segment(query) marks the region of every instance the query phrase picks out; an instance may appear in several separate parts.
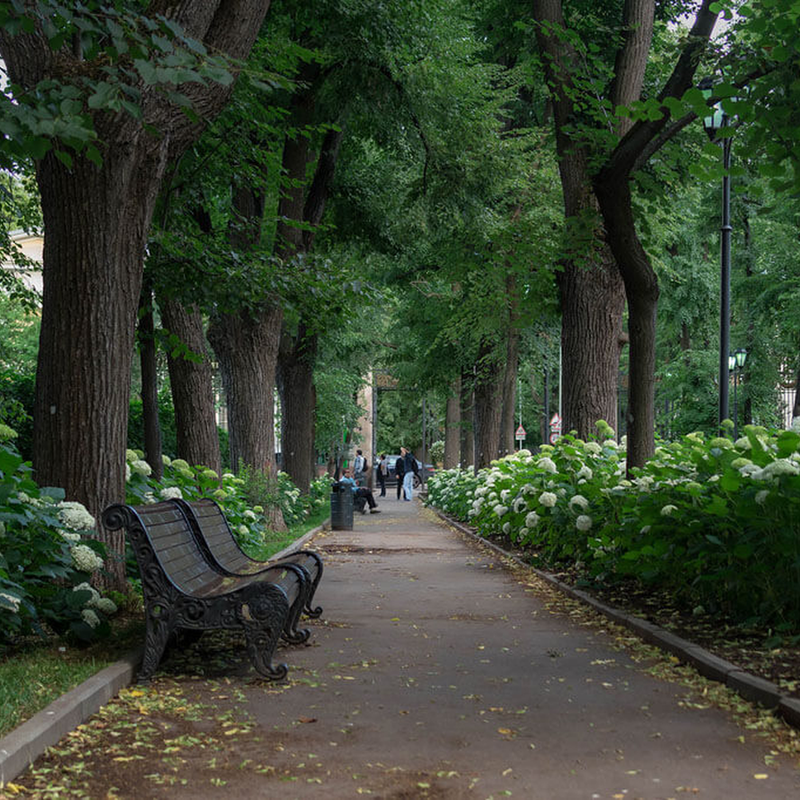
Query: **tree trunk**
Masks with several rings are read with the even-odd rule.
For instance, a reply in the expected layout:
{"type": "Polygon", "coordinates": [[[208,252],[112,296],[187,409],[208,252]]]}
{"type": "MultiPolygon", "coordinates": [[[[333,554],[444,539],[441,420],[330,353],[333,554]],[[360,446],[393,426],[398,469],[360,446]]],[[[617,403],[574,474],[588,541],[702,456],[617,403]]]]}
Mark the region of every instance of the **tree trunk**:
{"type": "Polygon", "coordinates": [[[606,226],[607,236],[624,280],[629,312],[630,354],[628,410],[627,415],[627,467],[641,467],[655,454],[654,431],[655,413],[654,409],[656,312],[659,293],[658,281],[635,230],[629,181],[605,174],[595,184],[606,226]]]}
{"type": "Polygon", "coordinates": [[[163,476],[162,440],[159,421],[157,368],[153,306],[153,295],[151,285],[147,282],[142,292],[140,307],[141,314],[138,327],[138,338],[140,354],[143,414],[145,457],[152,470],[152,477],[159,482],[163,476]]]}
{"type": "MultiPolygon", "coordinates": [[[[148,86],[139,81],[144,120],[106,110],[92,112],[103,162],[100,168],[77,153],[69,169],[50,152],[36,164],[46,236],[43,257],[44,286],[35,408],[34,461],[38,482],[63,487],[68,497],[82,502],[97,519],[107,504],[125,499],[125,457],[131,363],[147,232],[168,157],[175,158],[201,133],[203,125],[196,119],[210,120],[228,100],[233,86],[210,82],[184,84],[198,116],[190,118],[181,107],[166,102],[162,86],[148,86]]],[[[231,0],[204,3],[187,1],[171,5],[169,18],[183,27],[187,35],[214,51],[242,60],[248,55],[269,7],[269,0],[231,0]]],[[[29,32],[13,35],[0,28],[0,50],[12,82],[30,91],[46,80],[75,84],[75,75],[105,79],[106,59],[85,60],[79,48],[51,49],[41,18],[35,20],[29,32]]],[[[100,537],[109,546],[108,583],[120,589],[125,587],[124,534],[98,528],[100,537]]]]}
{"type": "Polygon", "coordinates": [[[445,431],[445,447],[443,461],[443,469],[452,469],[459,466],[460,449],[462,428],[461,423],[461,378],[452,383],[446,406],[445,431]]]}
{"type": "Polygon", "coordinates": [[[177,439],[177,456],[194,466],[205,465],[221,475],[222,469],[219,436],[216,421],[213,381],[213,368],[209,357],[208,346],[204,331],[202,315],[197,308],[186,308],[176,300],[166,299],[160,302],[162,323],[169,332],[179,338],[181,345],[177,351],[168,353],[168,365],[175,415],[177,439]],[[186,357],[183,347],[202,360],[197,361],[186,357]]]}
{"type": "Polygon", "coordinates": [[[284,331],[281,341],[278,359],[278,386],[281,399],[282,415],[282,443],[283,469],[303,493],[308,493],[315,474],[315,420],[316,392],[313,379],[313,370],[317,352],[318,336],[307,332],[305,325],[301,323],[296,336],[292,337],[284,331]]]}
{"type": "Polygon", "coordinates": [[[542,24],[537,30],[538,47],[544,58],[546,76],[551,88],[559,165],[568,229],[570,255],[566,258],[557,279],[562,313],[562,395],[561,402],[564,432],[575,431],[582,439],[594,434],[596,421],[603,419],[612,424],[616,415],[617,385],[624,305],[624,286],[609,249],[600,240],[597,216],[597,201],[593,194],[587,163],[589,155],[569,136],[575,113],[574,100],[578,91],[572,82],[572,74],[581,69],[581,59],[566,37],[558,35],[557,30],[566,28],[560,0],[533,0],[535,20],[542,24]]]}
{"type": "MultiPolygon", "coordinates": [[[[154,148],[152,139],[143,133],[126,144],[120,143],[106,150],[101,168],[78,156],[70,171],[50,153],[36,166],[46,233],[44,245],[44,284],[34,420],[34,466],[39,484],[62,486],[68,498],[82,502],[97,519],[108,504],[124,501],[128,410],[135,325],[141,287],[143,257],[148,227],[165,166],[166,148],[154,148]]],[[[124,538],[122,533],[100,530],[100,537],[109,547],[110,553],[124,554],[124,538]]],[[[109,558],[107,565],[112,585],[125,585],[124,559],[109,558]]]]}
{"type": "Polygon", "coordinates": [[[460,464],[462,468],[474,466],[476,462],[475,453],[474,427],[473,423],[474,415],[474,382],[473,377],[462,373],[460,385],[461,432],[460,439],[460,464]]]}
{"type": "Polygon", "coordinates": [[[562,366],[561,405],[563,418],[562,427],[563,432],[576,431],[578,436],[584,439],[596,434],[596,423],[603,419],[613,426],[616,420],[617,386],[622,337],[622,322],[624,307],[624,287],[616,265],[606,248],[602,252],[603,260],[587,268],[574,264],[567,264],[557,278],[562,312],[562,366]]]}
{"type": "Polygon", "coordinates": [[[501,434],[503,379],[505,373],[491,360],[492,348],[491,344],[483,343],[478,364],[478,373],[476,377],[474,395],[476,430],[476,464],[478,468],[487,467],[499,454],[501,434]]]}

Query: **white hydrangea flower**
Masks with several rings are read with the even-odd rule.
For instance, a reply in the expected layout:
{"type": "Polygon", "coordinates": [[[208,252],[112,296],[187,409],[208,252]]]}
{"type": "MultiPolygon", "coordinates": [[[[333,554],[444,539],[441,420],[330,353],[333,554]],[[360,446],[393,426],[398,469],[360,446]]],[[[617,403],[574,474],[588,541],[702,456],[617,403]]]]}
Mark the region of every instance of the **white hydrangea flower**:
{"type": "Polygon", "coordinates": [[[70,552],[74,565],[78,570],[86,572],[93,572],[99,569],[103,566],[103,561],[88,545],[82,544],[75,544],[70,548],[70,552]]]}
{"type": "Polygon", "coordinates": [[[585,532],[591,529],[592,525],[592,520],[590,516],[584,515],[579,515],[576,520],[576,528],[580,531],[585,532]]]}
{"type": "Polygon", "coordinates": [[[19,598],[4,592],[0,592],[0,601],[13,613],[19,613],[20,600],[19,598]]]}
{"type": "Polygon", "coordinates": [[[557,495],[551,492],[543,492],[538,499],[540,504],[544,505],[543,506],[551,508],[555,506],[557,502],[557,495]]]}
{"type": "Polygon", "coordinates": [[[494,513],[499,517],[501,517],[507,513],[508,507],[498,504],[493,509],[494,513]]]}
{"type": "Polygon", "coordinates": [[[618,482],[618,486],[626,488],[632,487],[633,486],[632,482],[626,479],[623,479],[618,482]]]}
{"type": "Polygon", "coordinates": [[[183,495],[181,489],[178,487],[164,487],[159,493],[160,497],[165,500],[176,499],[182,499],[183,495]]]}
{"type": "Polygon", "coordinates": [[[583,495],[577,494],[570,499],[569,504],[571,506],[575,506],[579,507],[583,510],[589,507],[589,502],[583,495]]]}
{"type": "Polygon", "coordinates": [[[755,496],[755,501],[760,505],[764,505],[769,494],[769,490],[762,490],[757,492],[755,496]]]}
{"type": "Polygon", "coordinates": [[[762,472],[766,478],[773,478],[782,475],[796,475],[800,474],[800,466],[788,459],[777,459],[764,467],[762,472]]]}
{"type": "Polygon", "coordinates": [[[130,449],[126,449],[126,462],[132,463],[140,459],[135,450],[130,449]]]}
{"type": "Polygon", "coordinates": [[[510,495],[510,490],[508,489],[503,489],[500,494],[500,498],[503,503],[507,503],[508,499],[510,495]]]}
{"type": "Polygon", "coordinates": [[[520,496],[515,499],[513,505],[513,509],[515,513],[520,513],[527,508],[527,504],[524,498],[520,496]]]}
{"type": "Polygon", "coordinates": [[[150,476],[152,472],[152,468],[145,460],[139,459],[131,464],[131,470],[135,473],[146,477],[150,476]]]}
{"type": "Polygon", "coordinates": [[[80,613],[85,623],[90,627],[94,629],[101,623],[96,613],[91,609],[85,609],[80,613]]]}
{"type": "Polygon", "coordinates": [[[668,504],[663,506],[660,512],[661,516],[671,516],[678,508],[674,505],[668,504]]]}
{"type": "Polygon", "coordinates": [[[534,528],[538,523],[540,519],[539,515],[535,511],[531,511],[526,515],[525,522],[526,527],[530,528],[534,528]]]}
{"type": "Polygon", "coordinates": [[[557,473],[558,471],[557,467],[554,461],[548,457],[541,457],[537,463],[537,466],[541,469],[546,472],[553,473],[557,473]]]}
{"type": "Polygon", "coordinates": [[[155,504],[159,501],[151,490],[145,493],[143,498],[146,504],[155,504]]]}
{"type": "Polygon", "coordinates": [[[116,605],[110,598],[102,597],[101,596],[93,606],[107,616],[113,615],[118,610],[116,605]]]}
{"type": "Polygon", "coordinates": [[[577,477],[580,479],[591,480],[593,476],[593,472],[591,468],[587,465],[583,465],[577,473],[577,477]]]}
{"type": "Polygon", "coordinates": [[[641,535],[642,534],[646,534],[650,532],[652,526],[648,525],[644,525],[640,530],[641,535]]]}
{"type": "Polygon", "coordinates": [[[503,526],[502,530],[505,535],[508,535],[510,531],[511,527],[511,526],[510,522],[506,522],[503,526]]]}
{"type": "Polygon", "coordinates": [[[593,441],[589,442],[584,442],[584,450],[588,453],[594,455],[598,455],[602,453],[602,447],[596,442],[593,441]]]}
{"type": "Polygon", "coordinates": [[[86,607],[94,606],[96,602],[100,599],[100,595],[98,591],[87,582],[83,582],[73,587],[73,592],[78,591],[88,591],[91,595],[89,599],[85,604],[86,607]]]}
{"type": "Polygon", "coordinates": [[[610,448],[615,450],[618,449],[618,445],[616,441],[613,439],[606,439],[603,443],[603,447],[605,447],[610,448]]]}
{"type": "Polygon", "coordinates": [[[741,437],[734,442],[734,447],[739,450],[747,450],[751,449],[752,445],[748,437],[744,436],[745,437],[741,437]]]}
{"type": "Polygon", "coordinates": [[[95,519],[81,503],[73,501],[63,501],[59,503],[58,517],[60,522],[68,528],[74,531],[91,530],[95,528],[95,519]]]}
{"type": "Polygon", "coordinates": [[[246,509],[243,513],[244,520],[245,519],[249,521],[253,521],[256,519],[256,515],[252,510],[248,509],[246,509]]]}
{"type": "Polygon", "coordinates": [[[756,465],[751,462],[751,463],[746,464],[739,468],[739,473],[744,477],[750,477],[754,476],[759,473],[761,473],[761,469],[756,465]]]}
{"type": "Polygon", "coordinates": [[[238,531],[241,535],[245,536],[249,534],[249,530],[247,526],[243,524],[238,527],[238,531]]]}
{"type": "Polygon", "coordinates": [[[126,483],[129,482],[132,476],[130,465],[127,461],[125,467],[125,479],[126,483]]]}
{"type": "Polygon", "coordinates": [[[520,491],[524,495],[533,495],[538,490],[533,485],[528,483],[523,486],[520,491]]]}
{"type": "Polygon", "coordinates": [[[63,529],[58,529],[58,532],[64,540],[75,543],[81,541],[82,537],[80,533],[68,531],[63,529]]]}

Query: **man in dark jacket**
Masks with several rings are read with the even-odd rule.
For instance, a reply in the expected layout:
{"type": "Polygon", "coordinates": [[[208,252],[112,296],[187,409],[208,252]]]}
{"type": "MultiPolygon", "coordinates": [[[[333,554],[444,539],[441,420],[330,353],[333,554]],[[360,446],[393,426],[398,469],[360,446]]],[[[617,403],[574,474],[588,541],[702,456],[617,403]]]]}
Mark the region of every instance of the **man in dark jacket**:
{"type": "Polygon", "coordinates": [[[394,468],[397,481],[397,500],[400,501],[402,492],[404,473],[404,462],[402,454],[400,457],[396,459],[394,468]]]}

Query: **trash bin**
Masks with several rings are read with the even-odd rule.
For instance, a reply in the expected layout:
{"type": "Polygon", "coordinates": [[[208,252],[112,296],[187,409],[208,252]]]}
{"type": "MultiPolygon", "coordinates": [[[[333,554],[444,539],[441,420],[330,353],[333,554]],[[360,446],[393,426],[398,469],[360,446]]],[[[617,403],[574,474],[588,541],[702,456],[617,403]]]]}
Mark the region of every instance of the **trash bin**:
{"type": "Polygon", "coordinates": [[[353,516],[354,512],[353,493],[350,486],[337,483],[332,486],[331,501],[331,530],[353,530],[353,516]]]}

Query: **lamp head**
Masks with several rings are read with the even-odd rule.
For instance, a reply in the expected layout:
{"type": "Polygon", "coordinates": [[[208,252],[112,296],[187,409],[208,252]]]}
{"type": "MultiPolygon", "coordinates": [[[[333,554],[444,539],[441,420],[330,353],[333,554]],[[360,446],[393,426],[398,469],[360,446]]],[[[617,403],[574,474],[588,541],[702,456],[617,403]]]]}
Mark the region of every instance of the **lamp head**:
{"type": "Polygon", "coordinates": [[[743,368],[746,362],[747,356],[747,352],[744,348],[740,348],[735,351],[734,355],[736,363],[736,365],[739,369],[743,368]]]}
{"type": "Polygon", "coordinates": [[[729,354],[728,359],[728,365],[729,371],[733,371],[735,369],[736,365],[736,356],[733,354],[729,354]]]}

